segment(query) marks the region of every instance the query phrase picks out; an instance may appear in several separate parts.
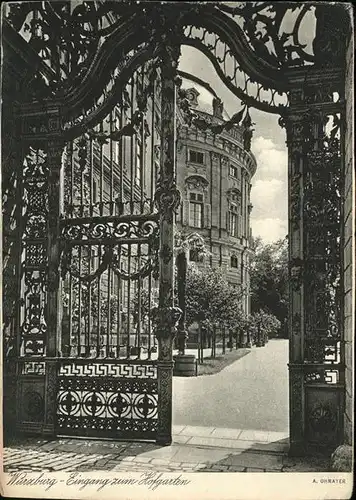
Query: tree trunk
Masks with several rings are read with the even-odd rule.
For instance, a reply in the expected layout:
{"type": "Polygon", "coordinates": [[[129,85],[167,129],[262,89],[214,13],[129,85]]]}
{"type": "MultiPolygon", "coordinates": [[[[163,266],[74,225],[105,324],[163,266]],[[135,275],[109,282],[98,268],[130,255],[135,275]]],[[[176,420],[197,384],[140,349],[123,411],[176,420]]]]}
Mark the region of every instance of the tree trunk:
{"type": "Polygon", "coordinates": [[[177,273],[177,282],[178,304],[182,312],[178,325],[177,341],[177,345],[178,351],[180,355],[185,355],[186,343],[188,337],[188,333],[186,327],[186,287],[187,265],[187,258],[185,252],[182,252],[177,255],[176,259],[177,273]]]}

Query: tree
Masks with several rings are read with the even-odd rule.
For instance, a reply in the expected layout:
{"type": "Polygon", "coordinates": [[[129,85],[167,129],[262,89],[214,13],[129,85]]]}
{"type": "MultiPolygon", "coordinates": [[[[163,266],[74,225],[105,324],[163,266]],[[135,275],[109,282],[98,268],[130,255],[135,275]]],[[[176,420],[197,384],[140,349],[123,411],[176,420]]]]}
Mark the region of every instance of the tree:
{"type": "Polygon", "coordinates": [[[190,324],[196,321],[207,327],[215,325],[225,325],[231,328],[237,327],[240,323],[243,316],[241,306],[241,291],[228,284],[219,270],[213,269],[207,267],[201,270],[192,264],[188,266],[187,276],[186,297],[186,307],[187,323],[190,324]]]}
{"type": "Polygon", "coordinates": [[[186,295],[187,273],[188,262],[187,257],[188,251],[193,250],[197,253],[198,258],[202,260],[209,254],[202,236],[195,232],[188,233],[184,231],[177,231],[175,234],[175,253],[176,257],[175,264],[175,281],[176,293],[178,305],[182,312],[179,322],[178,329],[178,333],[176,338],[176,342],[180,356],[185,354],[186,341],[188,337],[188,333],[186,327],[186,295]]]}
{"type": "Polygon", "coordinates": [[[274,243],[268,244],[264,244],[260,238],[254,239],[254,257],[251,264],[250,273],[251,303],[251,312],[253,313],[262,310],[275,316],[281,324],[279,333],[282,337],[287,335],[288,297],[288,242],[287,238],[281,239],[274,243]]]}
{"type": "Polygon", "coordinates": [[[252,314],[249,319],[249,326],[251,335],[253,338],[253,342],[259,346],[263,345],[267,342],[270,337],[275,337],[277,332],[280,330],[281,324],[280,322],[274,315],[270,314],[263,310],[259,310],[259,311],[252,314]]]}

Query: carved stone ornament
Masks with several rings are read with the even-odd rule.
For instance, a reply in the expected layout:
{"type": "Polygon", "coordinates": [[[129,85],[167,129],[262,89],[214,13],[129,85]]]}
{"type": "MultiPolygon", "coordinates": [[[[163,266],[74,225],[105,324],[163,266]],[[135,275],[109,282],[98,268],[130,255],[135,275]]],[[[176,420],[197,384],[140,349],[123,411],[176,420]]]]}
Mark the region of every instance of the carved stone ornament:
{"type": "Polygon", "coordinates": [[[177,329],[177,324],[182,312],[180,308],[176,307],[159,307],[152,310],[155,334],[157,338],[172,338],[176,335],[177,329]]]}
{"type": "Polygon", "coordinates": [[[236,188],[232,188],[228,190],[227,190],[226,194],[229,203],[233,202],[239,204],[241,201],[241,191],[236,188]]]}
{"type": "Polygon", "coordinates": [[[185,179],[186,191],[192,190],[205,191],[206,193],[209,184],[207,180],[203,177],[199,175],[192,175],[185,179]]]}
{"type": "Polygon", "coordinates": [[[227,167],[229,164],[229,158],[225,156],[221,156],[221,160],[222,166],[227,167]]]}
{"type": "Polygon", "coordinates": [[[215,162],[219,161],[220,156],[219,154],[215,152],[211,152],[210,155],[211,153],[211,158],[213,162],[215,162]]]}

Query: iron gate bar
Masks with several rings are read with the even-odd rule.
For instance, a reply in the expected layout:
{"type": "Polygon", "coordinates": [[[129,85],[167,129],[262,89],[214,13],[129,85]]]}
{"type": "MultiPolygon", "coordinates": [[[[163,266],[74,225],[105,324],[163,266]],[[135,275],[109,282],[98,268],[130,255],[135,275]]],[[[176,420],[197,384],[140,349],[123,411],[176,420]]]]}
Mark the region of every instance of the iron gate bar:
{"type": "MultiPolygon", "coordinates": [[[[101,351],[100,353],[101,337],[101,282],[102,274],[101,272],[97,278],[97,333],[96,337],[97,345],[97,355],[99,358],[101,351]]],[[[98,261],[101,262],[102,252],[102,244],[98,245],[98,261]]],[[[108,301],[111,300],[109,296],[108,301]]],[[[90,331],[89,334],[90,336],[90,331]]]]}

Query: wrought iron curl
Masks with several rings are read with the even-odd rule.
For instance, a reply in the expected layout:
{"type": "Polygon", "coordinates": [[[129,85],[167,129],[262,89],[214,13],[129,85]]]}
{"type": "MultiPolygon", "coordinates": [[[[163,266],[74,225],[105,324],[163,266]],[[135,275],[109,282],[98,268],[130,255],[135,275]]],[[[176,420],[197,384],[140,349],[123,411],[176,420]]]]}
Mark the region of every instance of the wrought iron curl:
{"type": "Polygon", "coordinates": [[[250,45],[257,55],[274,65],[283,67],[288,66],[301,65],[314,62],[315,58],[314,54],[308,53],[305,49],[307,44],[302,44],[299,39],[299,35],[301,24],[308,12],[311,12],[313,5],[300,5],[290,2],[282,2],[279,4],[268,2],[242,2],[238,7],[232,7],[223,3],[215,3],[213,7],[223,12],[243,23],[243,29],[248,39],[250,45]],[[294,23],[289,33],[281,28],[286,17],[300,8],[300,10],[294,23]]]}

